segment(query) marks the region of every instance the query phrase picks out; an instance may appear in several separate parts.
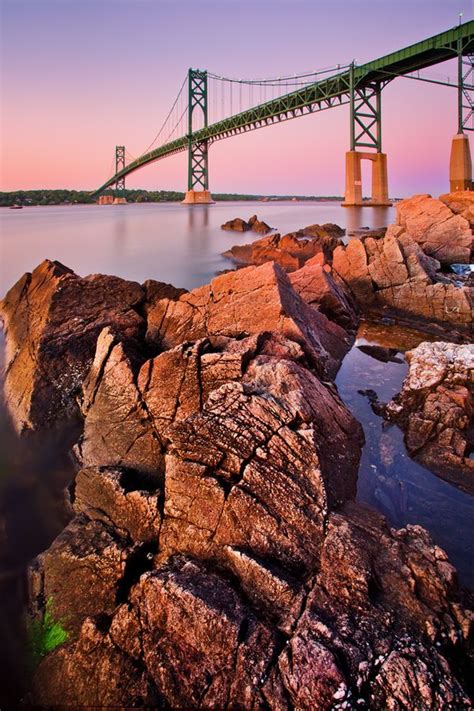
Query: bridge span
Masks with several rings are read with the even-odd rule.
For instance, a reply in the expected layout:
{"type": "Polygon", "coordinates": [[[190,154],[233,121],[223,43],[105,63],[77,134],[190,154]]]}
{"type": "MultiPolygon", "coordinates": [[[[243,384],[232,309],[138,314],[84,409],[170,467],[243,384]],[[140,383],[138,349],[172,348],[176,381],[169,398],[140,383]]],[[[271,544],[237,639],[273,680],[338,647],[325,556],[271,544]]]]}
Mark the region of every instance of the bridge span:
{"type": "Polygon", "coordinates": [[[96,196],[114,185],[116,197],[120,198],[125,188],[126,176],[148,164],[183,151],[188,151],[188,187],[184,204],[201,204],[213,202],[209,187],[209,148],[213,142],[295,118],[345,104],[350,105],[350,149],[346,154],[346,180],[344,205],[388,205],[389,199],[386,154],[382,152],[382,118],[381,97],[383,88],[399,76],[457,88],[457,132],[452,141],[450,165],[450,190],[472,189],[472,166],[467,131],[474,131],[474,21],[469,21],[446,31],[362,65],[351,64],[346,66],[282,78],[245,80],[222,77],[203,70],[190,69],[168,117],[179,117],[173,133],[160,145],[127,162],[125,146],[116,146],[115,173],[92,194],[96,196]],[[272,87],[283,88],[294,85],[298,88],[232,114],[232,91],[242,99],[242,89],[250,86],[250,98],[253,91],[260,89],[260,96],[272,87]],[[208,123],[211,100],[209,86],[211,82],[229,87],[231,114],[208,123]],[[453,84],[423,77],[419,71],[451,59],[457,59],[457,82],[453,84]],[[372,197],[370,202],[363,201],[361,160],[369,160],[372,164],[372,197]],[[187,104],[179,115],[183,103],[187,104]]]}

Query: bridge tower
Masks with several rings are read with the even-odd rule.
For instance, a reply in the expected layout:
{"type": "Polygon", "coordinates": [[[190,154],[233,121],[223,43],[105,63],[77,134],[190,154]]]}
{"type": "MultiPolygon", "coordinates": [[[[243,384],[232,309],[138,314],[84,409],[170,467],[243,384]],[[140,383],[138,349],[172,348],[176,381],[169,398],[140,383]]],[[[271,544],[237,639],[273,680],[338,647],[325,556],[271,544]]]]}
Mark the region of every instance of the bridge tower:
{"type": "Polygon", "coordinates": [[[352,62],[350,72],[350,150],[346,154],[346,180],[344,206],[378,205],[385,206],[391,205],[388,194],[387,157],[382,151],[381,126],[381,92],[385,82],[375,81],[358,88],[355,81],[355,66],[352,62]],[[372,192],[370,202],[363,201],[361,160],[368,160],[372,162],[372,192]],[[360,147],[367,150],[360,151],[360,147]]]}
{"type": "Polygon", "coordinates": [[[202,112],[204,128],[208,126],[208,104],[207,81],[207,71],[189,69],[188,75],[188,189],[182,204],[209,204],[213,202],[209,189],[208,178],[208,140],[193,141],[193,115],[195,110],[202,112]]]}
{"type": "MultiPolygon", "coordinates": [[[[115,172],[116,174],[120,171],[125,168],[125,146],[117,145],[115,149],[115,172]]],[[[125,177],[120,177],[115,184],[115,197],[114,202],[120,203],[125,202],[125,197],[124,193],[125,189],[125,177]]]]}
{"type": "Polygon", "coordinates": [[[474,131],[474,54],[463,55],[462,41],[458,40],[458,131],[452,140],[450,160],[450,192],[473,189],[472,172],[472,164],[469,139],[464,131],[474,131]]]}

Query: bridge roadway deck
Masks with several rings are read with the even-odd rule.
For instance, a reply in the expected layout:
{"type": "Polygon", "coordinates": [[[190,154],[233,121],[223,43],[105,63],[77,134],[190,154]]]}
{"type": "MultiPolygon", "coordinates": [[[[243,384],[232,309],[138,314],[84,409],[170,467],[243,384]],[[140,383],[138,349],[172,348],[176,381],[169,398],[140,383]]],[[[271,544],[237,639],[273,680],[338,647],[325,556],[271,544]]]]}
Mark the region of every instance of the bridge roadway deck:
{"type": "MultiPolygon", "coordinates": [[[[209,143],[238,134],[350,102],[350,69],[339,73],[229,117],[192,133],[192,142],[208,141],[209,143]]],[[[361,88],[375,82],[387,82],[397,77],[421,70],[456,57],[460,46],[463,55],[474,53],[474,21],[470,21],[417,43],[354,68],[354,87],[361,88]]],[[[139,157],[109,179],[92,194],[98,194],[114,184],[119,178],[124,177],[147,164],[188,149],[190,137],[184,136],[159,147],[139,157]]]]}

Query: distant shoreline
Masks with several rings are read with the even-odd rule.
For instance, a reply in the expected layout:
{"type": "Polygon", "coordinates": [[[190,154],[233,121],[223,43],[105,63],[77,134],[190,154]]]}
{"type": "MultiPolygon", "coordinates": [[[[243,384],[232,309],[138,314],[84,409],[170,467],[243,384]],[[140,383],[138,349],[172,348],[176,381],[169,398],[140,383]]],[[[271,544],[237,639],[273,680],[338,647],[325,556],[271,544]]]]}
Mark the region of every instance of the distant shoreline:
{"type": "MultiPolygon", "coordinates": [[[[15,205],[26,207],[31,206],[74,205],[97,204],[97,199],[92,197],[88,191],[63,190],[22,190],[6,192],[0,192],[0,207],[11,207],[15,205]]],[[[343,196],[314,196],[292,195],[254,195],[234,193],[215,193],[212,198],[217,202],[285,202],[289,201],[296,202],[306,202],[310,201],[325,202],[330,201],[339,202],[343,200],[343,196]]],[[[186,194],[175,191],[150,191],[138,190],[125,190],[122,194],[128,203],[150,203],[181,202],[186,194]]],[[[107,191],[103,194],[113,194],[113,191],[107,191]]]]}

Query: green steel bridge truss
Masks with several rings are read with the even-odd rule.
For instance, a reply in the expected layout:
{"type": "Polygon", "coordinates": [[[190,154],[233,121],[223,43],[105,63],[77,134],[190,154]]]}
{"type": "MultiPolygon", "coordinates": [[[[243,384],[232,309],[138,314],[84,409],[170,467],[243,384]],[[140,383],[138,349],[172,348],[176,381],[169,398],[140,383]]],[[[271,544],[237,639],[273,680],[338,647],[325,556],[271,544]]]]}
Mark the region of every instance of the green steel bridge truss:
{"type": "Polygon", "coordinates": [[[381,152],[381,92],[384,86],[397,77],[406,75],[454,58],[458,58],[458,131],[473,130],[469,124],[474,114],[473,94],[474,66],[474,21],[470,21],[434,36],[360,66],[353,64],[348,69],[207,126],[207,72],[190,69],[188,79],[188,134],[153,150],[125,165],[123,145],[116,148],[116,173],[92,194],[98,194],[115,184],[118,191],[123,191],[125,177],[147,164],[186,150],[189,152],[188,189],[208,189],[208,148],[213,142],[270,125],[345,104],[350,103],[351,149],[368,148],[381,152]],[[193,132],[193,114],[201,110],[205,126],[193,132]]]}

